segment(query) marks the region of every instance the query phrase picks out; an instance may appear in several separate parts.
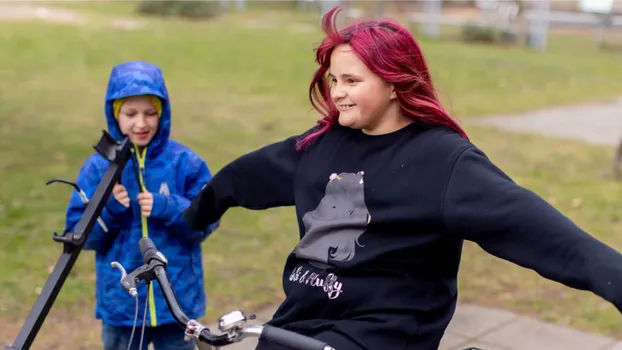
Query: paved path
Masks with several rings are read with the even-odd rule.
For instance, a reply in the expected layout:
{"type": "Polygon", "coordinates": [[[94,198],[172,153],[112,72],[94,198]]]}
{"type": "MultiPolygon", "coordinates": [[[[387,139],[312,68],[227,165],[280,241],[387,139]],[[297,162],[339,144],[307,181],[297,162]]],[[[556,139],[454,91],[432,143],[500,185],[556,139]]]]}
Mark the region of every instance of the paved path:
{"type": "MultiPolygon", "coordinates": [[[[478,347],[484,350],[622,350],[622,341],[565,327],[549,324],[530,317],[520,316],[507,311],[481,307],[469,304],[460,304],[447,330],[438,350],[460,350],[472,347],[478,347]]],[[[237,344],[223,348],[223,350],[254,350],[257,343],[254,338],[247,338],[246,340],[237,344]]],[[[275,310],[271,308],[258,313],[255,322],[259,324],[268,321],[275,310]]],[[[211,325],[209,329],[216,330],[216,325],[211,325]]]]}
{"type": "Polygon", "coordinates": [[[499,130],[529,133],[552,137],[568,138],[601,145],[617,145],[622,137],[622,98],[605,101],[549,108],[527,113],[513,115],[495,116],[468,119],[467,123],[491,126],[499,130]]]}

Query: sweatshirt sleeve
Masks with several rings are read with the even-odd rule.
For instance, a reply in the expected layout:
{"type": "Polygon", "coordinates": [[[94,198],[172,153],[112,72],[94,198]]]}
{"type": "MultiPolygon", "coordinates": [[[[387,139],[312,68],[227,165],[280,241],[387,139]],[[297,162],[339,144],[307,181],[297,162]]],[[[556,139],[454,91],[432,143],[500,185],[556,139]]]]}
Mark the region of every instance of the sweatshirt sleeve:
{"type": "Polygon", "coordinates": [[[247,209],[258,210],[282,206],[289,206],[294,204],[294,178],[301,151],[296,150],[296,137],[292,137],[283,141],[271,144],[242,156],[225,166],[206,184],[184,212],[184,218],[189,226],[195,230],[200,230],[217,221],[230,208],[239,206],[247,209]]]}
{"type": "Polygon", "coordinates": [[[189,227],[183,217],[183,212],[190,204],[193,197],[199,192],[201,187],[211,179],[211,173],[206,163],[196,155],[191,164],[187,164],[187,168],[191,170],[187,175],[186,180],[186,192],[182,195],[173,194],[165,195],[157,193],[152,193],[153,199],[153,205],[151,217],[161,220],[173,233],[190,243],[199,243],[206,239],[219,225],[218,221],[200,230],[194,230],[189,227]]]}
{"type": "Polygon", "coordinates": [[[458,156],[447,184],[443,207],[443,214],[447,230],[456,237],[473,241],[493,255],[534,271],[546,278],[576,289],[590,291],[615,305],[622,313],[622,255],[586,232],[533,192],[518,185],[498,168],[477,147],[469,146],[458,156]]]}

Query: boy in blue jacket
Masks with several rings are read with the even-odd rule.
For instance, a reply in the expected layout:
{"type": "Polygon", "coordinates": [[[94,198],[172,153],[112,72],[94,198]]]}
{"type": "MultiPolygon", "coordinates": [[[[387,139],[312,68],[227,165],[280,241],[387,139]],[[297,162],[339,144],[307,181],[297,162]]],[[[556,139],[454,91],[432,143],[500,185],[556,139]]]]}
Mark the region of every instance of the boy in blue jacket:
{"type": "MultiPolygon", "coordinates": [[[[96,318],[102,320],[102,338],[105,350],[127,350],[134,323],[136,302],[120,285],[120,272],[109,265],[114,261],[120,262],[129,272],[144,264],[137,244],[141,237],[149,237],[169,260],[168,273],[182,309],[190,318],[198,319],[204,315],[206,307],[200,243],[218,226],[218,222],[204,230],[192,230],[183,220],[183,211],[212,176],[207,164],[189,148],[169,138],[171,127],[171,109],[166,85],[160,68],[147,62],[133,61],[114,66],[110,75],[105,103],[105,112],[109,133],[119,141],[127,134],[135,146],[137,157],[128,162],[101,215],[105,228],[97,222],[83,248],[96,251],[96,318]],[[139,180],[135,175],[131,162],[138,160],[139,180]]],[[[150,289],[143,349],[151,342],[156,350],[194,349],[194,343],[184,341],[184,331],[176,323],[157,284],[150,289]]],[[[77,179],[78,184],[90,198],[110,163],[96,152],[83,165],[77,179]]],[[[71,230],[78,222],[85,208],[80,199],[78,193],[74,191],[67,210],[66,227],[71,230]]],[[[139,315],[143,316],[147,291],[144,287],[138,289],[139,315]]],[[[139,331],[132,339],[132,349],[138,349],[139,331]]],[[[138,317],[137,327],[142,327],[142,317],[138,317]]]]}

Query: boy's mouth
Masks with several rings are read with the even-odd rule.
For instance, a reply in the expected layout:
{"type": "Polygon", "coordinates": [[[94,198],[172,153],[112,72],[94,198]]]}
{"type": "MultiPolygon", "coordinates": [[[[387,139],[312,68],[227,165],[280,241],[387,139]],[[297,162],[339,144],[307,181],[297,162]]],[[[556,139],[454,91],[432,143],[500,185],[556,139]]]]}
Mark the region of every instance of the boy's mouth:
{"type": "Polygon", "coordinates": [[[134,132],[134,134],[137,138],[142,139],[144,139],[148,137],[149,135],[149,131],[143,131],[141,132],[134,132]]]}

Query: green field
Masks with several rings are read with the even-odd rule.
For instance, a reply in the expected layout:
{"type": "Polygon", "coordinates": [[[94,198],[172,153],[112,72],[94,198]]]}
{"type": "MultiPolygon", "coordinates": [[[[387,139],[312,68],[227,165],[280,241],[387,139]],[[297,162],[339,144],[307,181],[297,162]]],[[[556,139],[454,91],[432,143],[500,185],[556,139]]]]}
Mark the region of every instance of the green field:
{"type": "MultiPolygon", "coordinates": [[[[59,185],[46,187],[44,182],[55,177],[73,179],[105,127],[103,101],[110,67],[124,60],[144,59],[162,66],[174,107],[172,137],[190,146],[206,160],[214,173],[236,156],[309,128],[317,117],[308,102],[308,85],[315,68],[313,49],[321,38],[317,26],[319,18],[256,10],[241,14],[230,14],[206,23],[141,18],[142,27],[133,31],[115,28],[110,20],[112,12],[131,16],[131,6],[102,3],[91,8],[77,2],[68,7],[86,14],[87,21],[81,25],[44,23],[40,21],[0,22],[0,172],[2,179],[0,210],[0,346],[14,338],[60,252],[61,245],[52,241],[52,232],[63,230],[64,211],[71,189],[59,185]]],[[[491,114],[518,112],[547,106],[614,97],[622,90],[622,56],[596,51],[590,37],[551,37],[551,49],[545,53],[529,52],[519,48],[499,48],[420,39],[444,102],[460,120],[491,114]]],[[[571,142],[502,133],[479,127],[468,127],[471,137],[490,157],[520,183],[536,191],[587,230],[617,248],[622,250],[622,225],[619,221],[621,186],[599,176],[609,165],[613,149],[571,142]]],[[[281,265],[297,240],[297,225],[291,207],[261,212],[231,210],[224,216],[221,229],[203,244],[209,306],[207,322],[236,307],[252,311],[281,300],[281,265]]],[[[460,276],[460,300],[511,309],[551,321],[622,338],[619,313],[610,305],[589,294],[563,288],[532,273],[492,257],[468,243],[460,276]]],[[[39,346],[77,349],[100,344],[97,328],[77,334],[71,330],[97,324],[92,320],[94,291],[93,253],[82,253],[38,338],[39,346]]]]}

